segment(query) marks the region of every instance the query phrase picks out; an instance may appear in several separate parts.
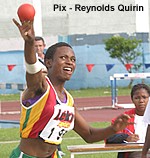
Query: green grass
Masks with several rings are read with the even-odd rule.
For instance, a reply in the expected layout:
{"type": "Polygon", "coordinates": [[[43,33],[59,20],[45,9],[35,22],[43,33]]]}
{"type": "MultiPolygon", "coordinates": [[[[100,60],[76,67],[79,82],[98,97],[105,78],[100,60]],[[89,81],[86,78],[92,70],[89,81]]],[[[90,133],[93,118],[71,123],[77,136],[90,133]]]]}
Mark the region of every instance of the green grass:
{"type": "MultiPolygon", "coordinates": [[[[74,90],[69,90],[69,91],[72,95],[74,98],[81,97],[92,97],[107,96],[111,96],[111,88],[109,87],[105,87],[100,88],[94,88],[96,89],[90,88],[86,89],[74,90]]],[[[120,96],[124,96],[128,95],[126,96],[130,95],[130,90],[132,90],[126,87],[120,87],[122,88],[118,88],[117,91],[117,95],[120,96]]]]}
{"type": "MultiPolygon", "coordinates": [[[[20,138],[19,137],[19,129],[17,128],[11,128],[7,129],[0,129],[0,145],[1,157],[4,158],[9,158],[9,156],[12,150],[17,146],[18,146],[20,138]],[[17,143],[15,142],[10,143],[9,141],[18,141],[17,143]],[[4,142],[6,143],[1,143],[4,142]]],[[[67,149],[67,146],[72,145],[86,144],[84,140],[77,134],[73,131],[69,131],[64,137],[61,147],[62,149],[66,154],[65,158],[70,158],[70,153],[67,149]]],[[[116,157],[116,153],[106,153],[104,154],[89,154],[88,157],[91,158],[114,158],[116,157]]],[[[105,122],[94,122],[96,123],[91,123],[91,126],[95,127],[99,127],[103,128],[109,125],[111,123],[105,122]]],[[[82,158],[87,158],[87,155],[82,155],[82,158]]],[[[81,155],[76,155],[75,158],[77,158],[81,157],[81,155]]],[[[102,142],[97,142],[100,143],[104,143],[104,141],[100,141],[102,142]]]]}
{"type": "Polygon", "coordinates": [[[0,96],[0,101],[14,101],[19,100],[20,96],[20,94],[3,94],[1,95],[0,96]]]}
{"type": "MultiPolygon", "coordinates": [[[[72,95],[74,98],[89,97],[94,97],[107,96],[111,96],[111,88],[109,87],[103,88],[103,87],[101,88],[94,88],[96,89],[92,88],[85,89],[75,90],[69,90],[69,91],[72,95]]],[[[0,101],[10,101],[19,100],[20,96],[20,94],[2,94],[4,95],[0,95],[0,101]]],[[[130,95],[130,89],[126,87],[121,87],[120,89],[120,86],[117,90],[118,96],[121,96],[130,95]]]]}

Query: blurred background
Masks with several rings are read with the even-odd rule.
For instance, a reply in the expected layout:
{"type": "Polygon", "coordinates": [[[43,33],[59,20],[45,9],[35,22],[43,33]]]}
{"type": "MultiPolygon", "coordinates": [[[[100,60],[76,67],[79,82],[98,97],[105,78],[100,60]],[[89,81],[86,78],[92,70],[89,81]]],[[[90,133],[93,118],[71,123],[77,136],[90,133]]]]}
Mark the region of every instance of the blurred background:
{"type": "MultiPolygon", "coordinates": [[[[96,0],[93,1],[89,0],[75,0],[71,1],[63,0],[12,0],[14,1],[6,0],[1,0],[0,10],[0,82],[1,86],[0,90],[0,94],[14,93],[18,93],[19,89],[23,89],[25,84],[25,73],[23,53],[24,45],[17,28],[12,22],[12,18],[19,20],[17,14],[17,10],[20,5],[24,3],[31,3],[35,8],[36,12],[34,24],[35,28],[35,35],[44,37],[46,44],[46,49],[54,43],[63,41],[68,43],[73,47],[77,60],[77,68],[71,80],[65,85],[67,89],[95,88],[100,87],[110,87],[110,76],[116,73],[127,73],[128,71],[124,65],[116,59],[111,58],[105,48],[104,40],[117,35],[127,38],[134,38],[142,40],[141,48],[142,55],[135,61],[143,65],[138,69],[137,73],[149,72],[150,56],[149,32],[150,26],[149,16],[150,14],[150,2],[147,0],[142,1],[140,0],[100,0],[102,1],[96,0]],[[85,10],[80,11],[75,9],[76,4],[85,8],[88,7],[94,8],[88,12],[85,10]],[[66,6],[66,11],[62,11],[62,6],[66,6]],[[54,10],[54,5],[58,6],[58,9],[54,10]],[[119,5],[123,11],[119,10],[119,5]],[[112,12],[111,8],[115,8],[112,12]]],[[[124,87],[128,85],[130,81],[128,80],[120,80],[117,84],[124,87]]],[[[150,80],[145,78],[145,83],[150,84],[150,80]]],[[[134,83],[139,82],[142,80],[135,80],[134,83]]]]}

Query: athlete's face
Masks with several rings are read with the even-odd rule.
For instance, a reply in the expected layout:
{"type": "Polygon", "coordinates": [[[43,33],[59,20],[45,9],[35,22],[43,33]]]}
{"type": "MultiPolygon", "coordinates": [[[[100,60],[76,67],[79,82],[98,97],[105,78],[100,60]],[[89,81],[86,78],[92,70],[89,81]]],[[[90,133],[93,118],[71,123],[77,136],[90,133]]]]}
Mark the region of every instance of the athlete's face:
{"type": "Polygon", "coordinates": [[[51,65],[49,70],[50,76],[51,79],[51,74],[54,79],[54,76],[56,80],[60,80],[65,81],[70,79],[75,69],[76,65],[76,60],[75,55],[73,51],[70,47],[64,46],[60,47],[59,46],[56,50],[55,54],[54,55],[52,60],[51,58],[51,65]]]}

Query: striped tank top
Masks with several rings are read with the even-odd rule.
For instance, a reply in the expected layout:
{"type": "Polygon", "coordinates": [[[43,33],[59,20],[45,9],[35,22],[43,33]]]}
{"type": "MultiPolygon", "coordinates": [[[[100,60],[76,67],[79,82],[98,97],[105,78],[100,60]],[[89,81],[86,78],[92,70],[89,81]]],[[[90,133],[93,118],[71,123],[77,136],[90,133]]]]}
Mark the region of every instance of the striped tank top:
{"type": "Polygon", "coordinates": [[[55,90],[49,79],[46,76],[46,80],[48,84],[48,87],[45,93],[34,103],[30,107],[26,107],[21,103],[22,111],[21,109],[20,128],[20,136],[23,138],[36,138],[40,137],[41,138],[46,142],[53,144],[60,144],[62,140],[63,135],[74,128],[74,101],[72,96],[65,89],[66,97],[67,95],[66,102],[62,103],[59,99],[55,90]]]}

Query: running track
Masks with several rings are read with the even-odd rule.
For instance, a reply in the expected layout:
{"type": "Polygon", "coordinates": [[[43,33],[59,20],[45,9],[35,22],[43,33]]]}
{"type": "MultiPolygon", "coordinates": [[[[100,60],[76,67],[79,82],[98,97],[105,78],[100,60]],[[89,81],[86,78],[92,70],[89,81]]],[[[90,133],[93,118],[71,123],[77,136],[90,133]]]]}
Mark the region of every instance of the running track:
{"type": "MultiPolygon", "coordinates": [[[[117,116],[122,113],[128,109],[118,108],[119,109],[113,108],[111,106],[111,97],[96,97],[92,98],[75,98],[75,104],[78,109],[80,113],[88,122],[111,121],[111,119],[117,116]]],[[[0,120],[9,120],[14,121],[12,120],[19,121],[20,117],[20,108],[19,101],[15,102],[1,102],[1,109],[0,120]]],[[[119,104],[131,103],[131,100],[129,96],[119,96],[118,98],[119,104]]]]}

